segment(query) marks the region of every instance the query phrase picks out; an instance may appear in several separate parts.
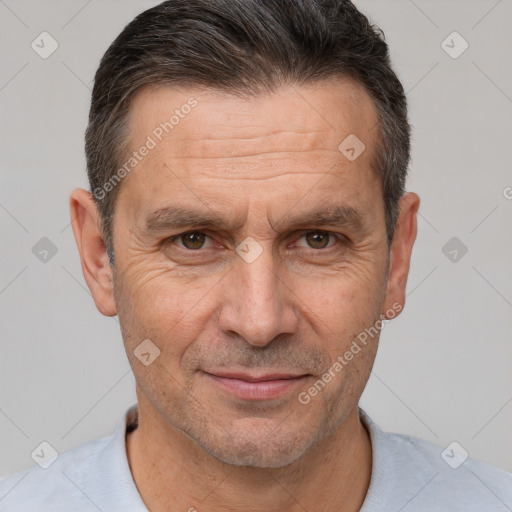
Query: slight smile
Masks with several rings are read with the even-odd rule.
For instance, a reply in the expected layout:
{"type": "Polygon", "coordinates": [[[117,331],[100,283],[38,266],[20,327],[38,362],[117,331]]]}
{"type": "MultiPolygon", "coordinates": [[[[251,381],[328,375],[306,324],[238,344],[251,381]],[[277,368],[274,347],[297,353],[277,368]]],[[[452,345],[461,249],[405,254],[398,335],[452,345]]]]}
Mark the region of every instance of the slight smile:
{"type": "Polygon", "coordinates": [[[224,372],[204,372],[207,378],[224,390],[229,392],[244,400],[251,400],[258,401],[275,399],[290,391],[294,388],[304,383],[305,379],[312,375],[306,374],[301,375],[282,373],[270,373],[257,375],[237,372],[224,372]]]}

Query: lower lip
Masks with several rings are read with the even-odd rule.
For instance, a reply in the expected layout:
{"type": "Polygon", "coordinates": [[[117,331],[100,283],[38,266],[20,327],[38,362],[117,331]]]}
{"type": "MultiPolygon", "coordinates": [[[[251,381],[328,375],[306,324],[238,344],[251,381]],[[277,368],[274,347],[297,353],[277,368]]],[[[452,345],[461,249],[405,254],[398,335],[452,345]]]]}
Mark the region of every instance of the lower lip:
{"type": "Polygon", "coordinates": [[[221,388],[232,393],[242,399],[249,400],[268,400],[277,398],[285,394],[290,391],[295,387],[303,382],[306,376],[288,379],[279,379],[257,382],[251,382],[239,379],[222,377],[210,374],[205,374],[221,388]]]}

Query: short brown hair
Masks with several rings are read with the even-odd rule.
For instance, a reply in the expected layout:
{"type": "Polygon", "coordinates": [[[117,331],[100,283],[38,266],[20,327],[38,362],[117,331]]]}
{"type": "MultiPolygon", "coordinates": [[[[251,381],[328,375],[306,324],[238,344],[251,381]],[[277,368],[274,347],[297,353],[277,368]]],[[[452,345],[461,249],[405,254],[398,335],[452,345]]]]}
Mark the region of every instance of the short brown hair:
{"type": "MultiPolygon", "coordinates": [[[[404,192],[410,153],[410,129],[407,118],[407,106],[403,87],[391,67],[388,50],[383,34],[348,0],[168,0],[142,13],[126,26],[103,56],[95,77],[85,145],[88,175],[91,191],[101,190],[119,169],[127,150],[127,119],[132,98],[137,90],[146,85],[204,86],[233,93],[254,95],[272,91],[282,84],[307,84],[334,77],[350,77],[363,85],[375,103],[379,114],[377,156],[377,166],[382,183],[388,246],[391,242],[399,212],[399,202],[404,192]]],[[[93,193],[99,211],[106,248],[113,264],[113,223],[115,199],[119,187],[111,187],[100,197],[93,193]]]]}

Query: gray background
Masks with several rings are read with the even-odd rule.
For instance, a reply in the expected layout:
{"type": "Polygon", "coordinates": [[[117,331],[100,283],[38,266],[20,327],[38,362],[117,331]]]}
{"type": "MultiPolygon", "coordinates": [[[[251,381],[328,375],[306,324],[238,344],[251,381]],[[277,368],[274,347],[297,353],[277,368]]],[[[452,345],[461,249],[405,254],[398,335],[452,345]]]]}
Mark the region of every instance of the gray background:
{"type": "MultiPolygon", "coordinates": [[[[472,456],[512,471],[512,346],[510,336],[512,325],[512,254],[511,233],[512,199],[511,151],[512,139],[512,1],[508,0],[451,1],[361,0],[356,4],[383,28],[391,48],[392,58],[409,96],[414,148],[408,188],[421,196],[418,239],[414,250],[405,312],[383,330],[379,355],[361,404],[384,429],[415,435],[444,447],[456,439],[472,456]],[[469,43],[469,48],[455,60],[444,51],[440,43],[455,30],[469,43]],[[469,250],[454,263],[442,251],[443,246],[455,235],[469,250]]],[[[73,186],[87,187],[83,143],[93,74],[106,47],[134,15],[158,2],[146,1],[0,0],[1,71],[0,76],[1,140],[0,223],[1,227],[0,314],[1,344],[0,369],[0,476],[35,464],[29,455],[41,441],[47,441],[60,452],[110,432],[125,409],[135,401],[134,382],[123,348],[117,318],[105,318],[97,312],[83,278],[69,220],[68,195],[73,186]],[[42,31],[48,31],[60,46],[48,59],[42,59],[30,46],[42,31]],[[58,253],[42,263],[31,250],[42,237],[50,238],[58,253]]],[[[447,39],[454,52],[461,48],[461,40],[447,39]]]]}

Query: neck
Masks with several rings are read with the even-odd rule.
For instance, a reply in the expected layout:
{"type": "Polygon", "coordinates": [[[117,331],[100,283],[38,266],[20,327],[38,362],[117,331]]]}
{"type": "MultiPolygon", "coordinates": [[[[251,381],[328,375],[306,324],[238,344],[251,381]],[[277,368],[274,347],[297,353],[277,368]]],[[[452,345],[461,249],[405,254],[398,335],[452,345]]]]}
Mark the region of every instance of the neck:
{"type": "Polygon", "coordinates": [[[150,406],[139,401],[139,420],[137,429],[127,435],[127,453],[132,475],[143,500],[151,512],[172,510],[199,511],[255,511],[290,512],[312,510],[353,512],[360,510],[370,482],[372,451],[368,434],[360,421],[357,407],[353,409],[336,432],[290,465],[280,468],[261,468],[232,466],[219,461],[208,454],[189,437],[171,426],[150,406]]]}

